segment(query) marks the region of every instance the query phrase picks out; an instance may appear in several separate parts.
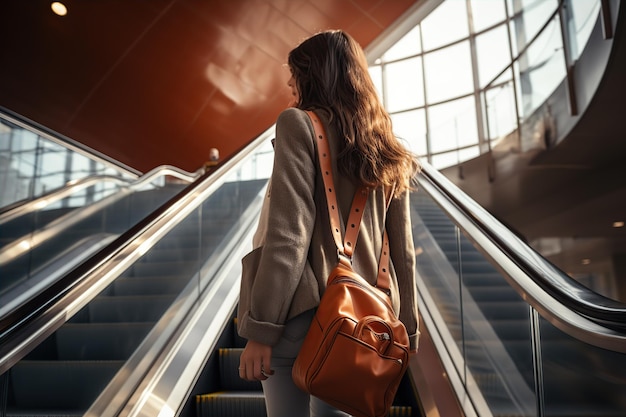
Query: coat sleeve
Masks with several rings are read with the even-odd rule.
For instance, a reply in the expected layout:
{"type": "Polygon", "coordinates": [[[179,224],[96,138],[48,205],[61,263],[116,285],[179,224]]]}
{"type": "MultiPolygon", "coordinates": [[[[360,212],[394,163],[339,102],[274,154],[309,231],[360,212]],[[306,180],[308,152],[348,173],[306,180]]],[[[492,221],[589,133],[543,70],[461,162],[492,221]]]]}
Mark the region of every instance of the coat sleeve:
{"type": "Polygon", "coordinates": [[[257,268],[249,288],[242,288],[242,292],[248,291],[250,308],[238,316],[238,331],[242,337],[270,345],[275,345],[281,337],[293,297],[306,264],[308,251],[315,220],[315,210],[314,195],[316,168],[313,127],[307,114],[300,110],[291,108],[282,112],[277,120],[276,129],[275,153],[271,182],[272,187],[265,239],[257,268]]]}
{"type": "Polygon", "coordinates": [[[389,236],[390,252],[391,259],[395,269],[400,297],[400,312],[399,317],[405,326],[409,336],[411,351],[417,350],[419,337],[415,268],[415,255],[410,214],[410,195],[408,191],[392,200],[388,211],[386,224],[389,236]]]}

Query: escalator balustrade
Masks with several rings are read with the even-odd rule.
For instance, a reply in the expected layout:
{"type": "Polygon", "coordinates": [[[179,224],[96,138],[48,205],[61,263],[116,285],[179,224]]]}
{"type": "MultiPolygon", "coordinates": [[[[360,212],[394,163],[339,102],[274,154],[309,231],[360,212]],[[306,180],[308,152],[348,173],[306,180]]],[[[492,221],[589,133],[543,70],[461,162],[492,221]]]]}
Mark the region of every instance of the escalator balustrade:
{"type": "Polygon", "coordinates": [[[476,383],[493,416],[499,417],[536,415],[538,400],[536,392],[542,392],[542,407],[545,416],[620,416],[626,409],[626,361],[623,354],[599,348],[577,340],[559,330],[542,317],[539,321],[540,335],[538,339],[540,358],[533,358],[530,324],[532,309],[485,257],[457,230],[452,222],[427,194],[418,192],[411,197],[414,216],[416,247],[423,243],[419,240],[428,235],[433,238],[448,264],[447,275],[441,273],[442,265],[434,265],[428,257],[417,255],[418,272],[427,283],[428,289],[459,349],[463,354],[470,378],[476,383]]]}
{"type": "Polygon", "coordinates": [[[44,287],[51,284],[60,274],[61,269],[66,273],[131,227],[148,214],[171,198],[185,186],[179,184],[168,184],[164,187],[134,192],[96,209],[89,206],[36,211],[12,220],[0,226],[0,271],[2,278],[0,285],[0,300],[10,300],[23,295],[26,291],[37,286],[44,287]],[[10,255],[12,247],[22,244],[31,248],[26,251],[21,251],[14,256],[10,255]],[[60,230],[47,236],[44,235],[54,228],[60,230]],[[63,226],[70,220],[69,227],[63,226]],[[40,239],[42,243],[32,244],[40,239]]]}
{"type": "Polygon", "coordinates": [[[220,244],[247,205],[258,193],[266,181],[248,181],[224,184],[203,203],[202,208],[186,218],[130,268],[125,271],[101,293],[27,356],[9,370],[9,378],[7,416],[80,416],[86,411],[149,333],[155,331],[155,325],[198,271],[203,262],[219,249],[220,244]]]}
{"type": "MultiPolygon", "coordinates": [[[[614,417],[624,415],[626,392],[626,363],[622,354],[594,347],[574,339],[558,330],[544,319],[539,318],[539,357],[533,357],[530,325],[532,310],[503,277],[423,192],[413,196],[414,233],[419,277],[424,280],[454,342],[445,349],[459,349],[467,370],[463,384],[478,387],[491,415],[496,417],[537,415],[537,407],[541,407],[545,416],[581,416],[614,417]],[[430,249],[426,247],[429,240],[436,243],[430,249]],[[433,248],[441,256],[432,257],[433,248]],[[543,402],[536,397],[539,391],[543,402]]],[[[235,190],[222,187],[204,204],[201,216],[190,216],[89,304],[23,360],[9,371],[8,402],[7,416],[81,416],[136,349],[154,329],[155,324],[198,270],[200,259],[206,259],[213,252],[244,205],[233,208],[233,194],[249,194],[248,201],[256,195],[263,184],[251,184],[248,192],[240,182],[235,190]]],[[[237,368],[244,341],[236,335],[236,326],[232,317],[201,373],[198,385],[204,387],[187,400],[192,412],[180,416],[265,416],[264,401],[260,385],[239,380],[237,368]]],[[[419,416],[420,412],[418,396],[409,378],[405,377],[389,416],[419,416]]]]}

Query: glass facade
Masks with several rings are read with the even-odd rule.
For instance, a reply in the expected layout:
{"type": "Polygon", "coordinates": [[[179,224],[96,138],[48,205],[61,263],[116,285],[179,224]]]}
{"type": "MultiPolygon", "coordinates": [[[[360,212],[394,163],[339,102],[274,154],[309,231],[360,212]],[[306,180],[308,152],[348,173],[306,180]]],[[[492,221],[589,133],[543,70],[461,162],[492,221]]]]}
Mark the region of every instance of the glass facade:
{"type": "Polygon", "coordinates": [[[369,69],[392,119],[397,136],[406,142],[407,146],[438,169],[449,167],[488,151],[493,143],[516,132],[520,124],[537,110],[565,79],[568,62],[575,61],[583,49],[599,14],[601,1],[513,0],[446,0],[385,51],[369,69]]]}
{"type": "MultiPolygon", "coordinates": [[[[29,201],[42,196],[85,178],[97,176],[119,178],[128,181],[138,178],[136,174],[128,172],[71,147],[43,133],[27,127],[7,116],[2,116],[0,122],[0,208],[5,208],[19,202],[29,201]]],[[[81,207],[99,200],[115,192],[119,188],[106,180],[75,193],[69,197],[48,205],[48,210],[63,207],[81,207]]]]}

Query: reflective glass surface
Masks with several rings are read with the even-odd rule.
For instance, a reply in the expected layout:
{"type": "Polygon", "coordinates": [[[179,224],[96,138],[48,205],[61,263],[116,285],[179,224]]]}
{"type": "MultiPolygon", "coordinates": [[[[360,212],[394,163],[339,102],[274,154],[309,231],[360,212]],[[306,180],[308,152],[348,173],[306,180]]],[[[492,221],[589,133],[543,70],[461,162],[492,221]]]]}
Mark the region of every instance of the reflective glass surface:
{"type": "Polygon", "coordinates": [[[471,159],[476,157],[480,155],[480,151],[479,146],[472,146],[472,147],[461,149],[457,149],[450,151],[431,155],[431,164],[438,169],[441,169],[456,165],[463,161],[471,159]]]}
{"type": "Polygon", "coordinates": [[[472,21],[473,21],[473,28],[475,32],[479,32],[489,27],[502,22],[506,19],[505,3],[503,1],[483,0],[470,0],[472,21]]]}
{"type": "Polygon", "coordinates": [[[486,106],[488,125],[488,139],[500,139],[517,129],[517,120],[515,104],[515,94],[512,81],[498,85],[485,91],[486,106]]]}
{"type": "Polygon", "coordinates": [[[427,97],[429,103],[435,103],[473,92],[472,65],[470,55],[469,42],[465,41],[446,48],[425,54],[424,59],[427,97]]]}
{"type": "Polygon", "coordinates": [[[426,158],[438,169],[445,168],[487,152],[491,147],[483,146],[488,140],[519,139],[522,135],[513,132],[531,120],[536,112],[564,81],[567,72],[563,42],[568,42],[572,62],[578,58],[598,20],[600,1],[514,0],[445,0],[377,58],[370,72],[401,137],[410,138],[408,144],[410,148],[426,158]],[[434,106],[447,101],[452,101],[470,95],[474,97],[468,116],[449,112],[446,123],[450,126],[442,126],[442,120],[434,106]],[[406,133],[410,113],[419,119],[412,123],[419,130],[415,133],[406,133]],[[470,123],[463,123],[464,134],[458,138],[453,136],[463,117],[470,123]],[[563,16],[567,39],[563,40],[559,16],[563,16]],[[444,140],[438,139],[442,132],[452,133],[450,138],[444,140]],[[459,151],[450,148],[450,144],[458,141],[459,151]],[[429,143],[420,143],[426,137],[429,143]],[[427,131],[421,132],[422,124],[427,131]],[[413,111],[424,109],[424,113],[413,111]]]}
{"type": "Polygon", "coordinates": [[[428,51],[446,45],[464,38],[468,36],[469,32],[467,17],[467,9],[465,1],[448,0],[443,2],[421,22],[422,30],[422,36],[424,51],[428,51]]]}
{"type": "Polygon", "coordinates": [[[391,115],[394,133],[406,146],[418,155],[424,155],[428,154],[426,136],[425,113],[424,109],[420,109],[397,113],[391,115]]]}
{"type": "Polygon", "coordinates": [[[478,71],[481,89],[489,83],[508,66],[511,61],[510,51],[506,26],[501,25],[477,36],[476,41],[478,71]]]}
{"type": "MultiPolygon", "coordinates": [[[[137,178],[136,174],[66,145],[46,134],[19,122],[6,115],[0,114],[0,185],[0,209],[18,202],[27,201],[64,187],[72,181],[96,175],[106,175],[129,180],[137,178]]],[[[112,192],[110,184],[103,183],[84,190],[60,204],[66,207],[70,205],[74,206],[100,198],[112,192]]]]}
{"type": "Polygon", "coordinates": [[[522,106],[523,115],[528,116],[545,101],[565,77],[566,73],[559,19],[557,15],[532,45],[519,57],[519,76],[521,88],[522,106]]]}
{"type": "MultiPolygon", "coordinates": [[[[423,188],[412,196],[412,216],[417,266],[418,287],[423,299],[422,311],[427,310],[435,325],[429,332],[437,332],[442,340],[475,408],[494,416],[626,416],[626,354],[597,347],[579,340],[563,332],[541,316],[511,285],[489,258],[476,247],[423,188]]],[[[520,248],[520,254],[532,254],[532,250],[520,248]]],[[[512,242],[514,248],[522,242],[512,242]]]]}
{"type": "Polygon", "coordinates": [[[369,73],[381,101],[383,101],[383,96],[382,73],[382,67],[378,65],[369,67],[369,73]]]}
{"type": "MultiPolygon", "coordinates": [[[[189,214],[176,218],[175,227],[164,233],[159,227],[149,231],[136,242],[145,253],[128,267],[116,272],[113,281],[40,345],[10,370],[8,378],[9,384],[8,415],[38,413],[42,411],[82,415],[130,359],[135,365],[116,378],[125,383],[129,373],[148,366],[153,358],[144,354],[162,349],[185,316],[201,298],[204,290],[210,288],[221,267],[228,260],[234,245],[242,245],[241,237],[253,224],[250,219],[257,219],[267,179],[271,171],[273,155],[269,141],[214,183],[214,188],[195,208],[189,207],[189,214]]],[[[127,217],[135,214],[135,210],[118,210],[110,212],[111,221],[125,222],[127,217]]],[[[127,389],[120,384],[111,388],[122,390],[127,389]]]]}
{"type": "Polygon", "coordinates": [[[422,78],[422,69],[421,58],[410,58],[404,60],[391,63],[385,66],[385,83],[386,105],[389,111],[394,112],[415,108],[424,105],[424,92],[422,78]]]}
{"type": "Polygon", "coordinates": [[[102,159],[8,115],[0,115],[0,157],[2,173],[1,177],[0,198],[3,208],[0,213],[0,318],[44,289],[99,250],[182,189],[185,185],[169,181],[167,175],[152,174],[145,178],[102,159]]]}
{"type": "Polygon", "coordinates": [[[565,10],[568,18],[568,25],[570,40],[570,52],[572,60],[576,60],[582,52],[589,38],[590,34],[599,15],[600,7],[600,0],[592,0],[584,1],[568,0],[568,6],[565,10]]]}
{"type": "Polygon", "coordinates": [[[470,145],[478,144],[477,125],[473,96],[469,96],[448,102],[430,107],[429,110],[430,124],[430,149],[432,153],[438,153],[449,150],[461,148],[470,145]]]}
{"type": "Polygon", "coordinates": [[[504,278],[476,248],[462,235],[460,230],[424,191],[414,194],[412,198],[414,237],[416,248],[418,277],[423,284],[426,307],[446,327],[437,329],[444,340],[454,340],[457,350],[452,349],[450,344],[446,342],[457,371],[478,407],[488,407],[494,416],[514,415],[519,416],[536,416],[530,317],[530,308],[510,286],[504,278]]]}
{"type": "Polygon", "coordinates": [[[558,0],[543,0],[539,1],[535,0],[506,0],[509,2],[508,9],[512,18],[511,27],[513,37],[514,55],[520,54],[518,53],[524,50],[531,41],[539,32],[545,23],[556,10],[558,5],[558,0]]]}
{"type": "Polygon", "coordinates": [[[416,26],[384,53],[382,57],[383,61],[391,61],[416,55],[421,52],[421,46],[420,27],[416,26]]]}
{"type": "Polygon", "coordinates": [[[626,415],[626,354],[610,351],[579,341],[556,328],[546,320],[541,319],[540,323],[542,368],[545,405],[545,417],[553,417],[567,415],[590,416],[619,416],[626,415]]]}
{"type": "Polygon", "coordinates": [[[164,176],[156,176],[152,182],[111,183],[104,180],[95,182],[92,186],[77,191],[79,196],[73,193],[51,205],[29,211],[17,217],[4,221],[0,218],[0,300],[0,318],[44,289],[97,252],[183,189],[186,184],[166,183],[164,176]],[[80,196],[92,196],[93,200],[86,201],[80,196]]]}

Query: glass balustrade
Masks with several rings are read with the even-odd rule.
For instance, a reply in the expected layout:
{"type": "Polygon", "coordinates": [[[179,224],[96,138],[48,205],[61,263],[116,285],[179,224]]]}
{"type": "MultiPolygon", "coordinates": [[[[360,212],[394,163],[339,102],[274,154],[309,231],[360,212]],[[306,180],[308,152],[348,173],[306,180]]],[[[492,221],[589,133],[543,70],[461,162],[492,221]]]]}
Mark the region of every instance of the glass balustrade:
{"type": "Polygon", "coordinates": [[[484,257],[425,191],[412,195],[413,221],[419,289],[424,302],[421,308],[426,309],[436,325],[430,332],[437,332],[444,343],[455,369],[476,409],[494,416],[568,416],[573,415],[616,416],[626,414],[626,354],[604,349],[582,342],[558,329],[529,305],[485,256],[484,257]]]}
{"type": "MultiPolygon", "coordinates": [[[[10,369],[6,376],[10,392],[6,413],[25,413],[37,415],[53,412],[85,413],[106,387],[126,394],[130,385],[141,382],[147,369],[189,312],[215,280],[224,264],[232,261],[232,255],[247,239],[256,222],[272,166],[273,153],[270,141],[266,139],[256,150],[239,161],[235,167],[222,174],[217,170],[214,175],[185,194],[184,203],[179,200],[124,250],[130,251],[104,267],[107,271],[94,274],[107,277],[87,286],[72,303],[83,306],[72,317],[34,350],[10,369]]],[[[109,223],[120,231],[141,215],[140,200],[155,198],[135,196],[132,200],[104,212],[95,219],[96,227],[109,223]]],[[[97,408],[111,405],[98,403],[97,408]]]]}

